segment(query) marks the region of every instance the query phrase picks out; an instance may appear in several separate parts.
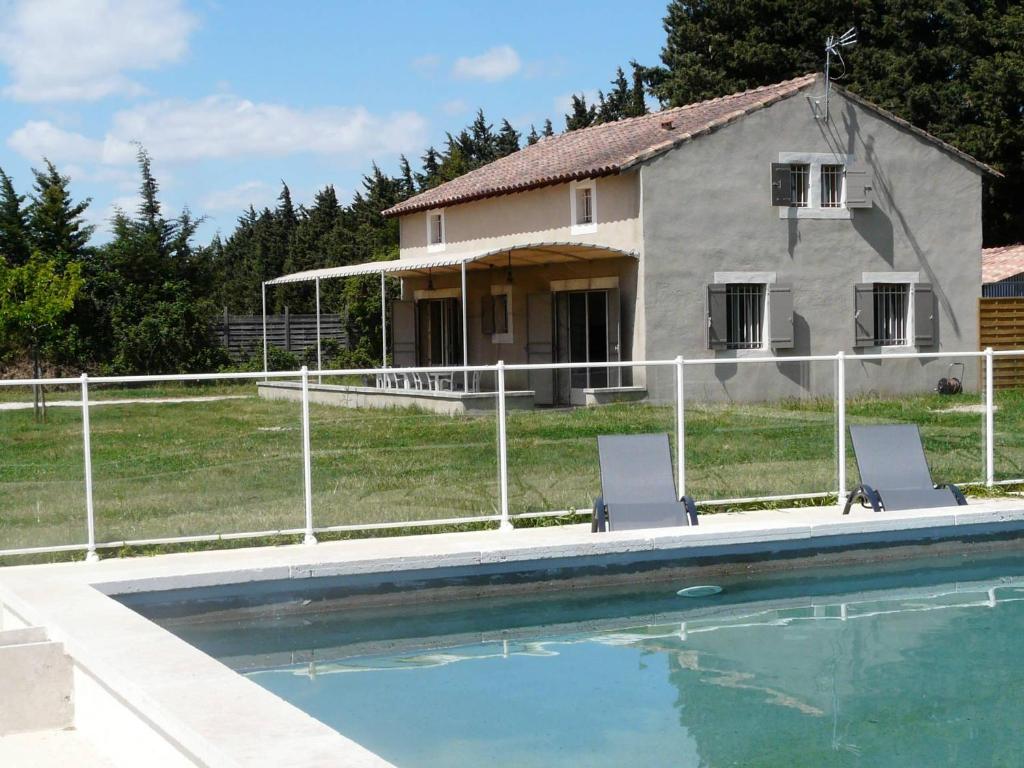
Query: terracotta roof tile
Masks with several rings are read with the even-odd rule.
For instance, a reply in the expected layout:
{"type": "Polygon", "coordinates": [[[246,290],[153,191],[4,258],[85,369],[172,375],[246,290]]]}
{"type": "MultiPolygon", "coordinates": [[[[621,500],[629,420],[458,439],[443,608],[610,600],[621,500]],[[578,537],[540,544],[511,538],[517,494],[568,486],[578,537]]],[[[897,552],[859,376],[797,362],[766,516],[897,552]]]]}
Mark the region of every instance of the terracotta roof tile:
{"type": "Polygon", "coordinates": [[[535,144],[406,200],[385,211],[385,215],[392,216],[574,180],[618,173],[631,165],[719,127],[795,93],[813,84],[816,76],[812,74],[780,83],[702,102],[548,137],[535,144]]]}
{"type": "Polygon", "coordinates": [[[982,249],[982,284],[996,283],[1018,274],[1024,273],[1024,242],[1014,245],[982,249]]]}

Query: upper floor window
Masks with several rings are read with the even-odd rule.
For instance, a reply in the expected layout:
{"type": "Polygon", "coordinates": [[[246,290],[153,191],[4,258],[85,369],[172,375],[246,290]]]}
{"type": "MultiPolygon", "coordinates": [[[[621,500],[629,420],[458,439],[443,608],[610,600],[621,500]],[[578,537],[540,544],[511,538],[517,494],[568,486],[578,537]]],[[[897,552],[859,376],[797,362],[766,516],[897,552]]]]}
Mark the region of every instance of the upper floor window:
{"type": "Polygon", "coordinates": [[[807,207],[810,199],[809,191],[810,165],[805,163],[794,163],[789,165],[790,181],[790,207],[807,207]]]}
{"type": "Polygon", "coordinates": [[[842,208],[845,204],[843,192],[845,172],[844,166],[836,164],[821,165],[820,179],[821,183],[821,191],[820,200],[822,208],[842,208]]]}
{"type": "Polygon", "coordinates": [[[597,203],[596,184],[592,179],[588,181],[572,182],[570,186],[570,203],[571,225],[572,234],[583,234],[595,232],[597,216],[596,207],[597,203]]]}
{"type": "Polygon", "coordinates": [[[855,162],[852,156],[827,153],[781,152],[777,163],[771,163],[771,204],[779,208],[779,218],[796,218],[847,219],[851,217],[850,209],[872,207],[873,199],[871,175],[866,167],[855,162]]]}
{"type": "Polygon", "coordinates": [[[443,250],[445,245],[445,220],[443,211],[432,211],[427,213],[428,241],[428,250],[437,251],[443,250]]]}

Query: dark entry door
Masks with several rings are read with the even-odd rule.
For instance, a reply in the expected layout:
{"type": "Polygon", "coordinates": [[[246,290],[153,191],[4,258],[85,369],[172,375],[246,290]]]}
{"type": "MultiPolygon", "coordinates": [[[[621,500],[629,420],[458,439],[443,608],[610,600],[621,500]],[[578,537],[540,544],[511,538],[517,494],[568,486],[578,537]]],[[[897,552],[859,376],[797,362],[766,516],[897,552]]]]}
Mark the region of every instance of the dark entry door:
{"type": "Polygon", "coordinates": [[[418,322],[417,364],[421,366],[450,366],[462,364],[461,306],[458,299],[452,298],[426,299],[417,302],[418,322]]]}
{"type": "MultiPolygon", "coordinates": [[[[556,302],[556,319],[559,362],[604,363],[619,360],[619,313],[617,289],[559,292],[556,302]]],[[[560,402],[571,402],[571,389],[602,388],[616,385],[618,381],[618,369],[590,366],[571,369],[568,373],[560,371],[558,391],[560,402]]]]}

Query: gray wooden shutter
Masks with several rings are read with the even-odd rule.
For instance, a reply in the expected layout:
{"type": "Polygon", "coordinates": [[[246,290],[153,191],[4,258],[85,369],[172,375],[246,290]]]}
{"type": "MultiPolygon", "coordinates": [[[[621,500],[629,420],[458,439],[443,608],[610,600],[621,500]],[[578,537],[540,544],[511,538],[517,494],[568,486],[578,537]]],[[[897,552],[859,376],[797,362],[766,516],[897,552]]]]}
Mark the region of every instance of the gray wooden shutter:
{"type": "Polygon", "coordinates": [[[415,303],[411,301],[393,301],[392,306],[392,338],[391,342],[393,363],[395,367],[412,367],[416,365],[416,330],[415,303]]]}
{"type": "Polygon", "coordinates": [[[936,301],[932,285],[927,283],[919,283],[914,285],[914,328],[915,344],[919,347],[930,347],[936,344],[935,323],[936,301]]]}
{"type": "Polygon", "coordinates": [[[875,340],[874,327],[874,283],[869,283],[855,285],[855,337],[854,348],[873,347],[875,340]]]}
{"type": "Polygon", "coordinates": [[[488,336],[495,333],[495,312],[494,314],[495,304],[494,297],[488,294],[481,297],[481,330],[484,335],[488,336]]]}
{"type": "Polygon", "coordinates": [[[793,299],[792,286],[787,284],[771,284],[769,288],[770,342],[772,349],[792,349],[795,343],[794,334],[793,307],[793,299]]]}
{"type": "Polygon", "coordinates": [[[510,302],[510,298],[508,294],[503,294],[493,297],[494,333],[505,334],[509,332],[509,318],[511,311],[510,302]]]}
{"type": "Polygon", "coordinates": [[[792,202],[791,173],[790,163],[772,163],[771,168],[772,206],[790,206],[792,202]]]}
{"type": "Polygon", "coordinates": [[[707,343],[708,349],[727,349],[727,284],[708,284],[707,289],[707,343]]]}
{"type": "Polygon", "coordinates": [[[846,207],[853,209],[871,208],[873,204],[873,179],[869,168],[865,165],[857,163],[852,163],[845,168],[846,185],[846,207]]]}

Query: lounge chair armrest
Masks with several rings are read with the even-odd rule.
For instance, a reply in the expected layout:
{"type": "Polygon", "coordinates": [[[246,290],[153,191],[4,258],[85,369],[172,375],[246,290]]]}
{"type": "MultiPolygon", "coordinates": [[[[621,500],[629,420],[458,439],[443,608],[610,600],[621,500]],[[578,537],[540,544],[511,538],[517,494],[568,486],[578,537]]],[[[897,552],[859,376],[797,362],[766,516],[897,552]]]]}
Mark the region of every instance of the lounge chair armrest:
{"type": "Polygon", "coordinates": [[[690,496],[684,495],[681,500],[684,506],[688,526],[698,526],[698,513],[694,499],[690,496]]]}
{"type": "Polygon", "coordinates": [[[885,506],[882,503],[881,498],[877,491],[868,485],[863,484],[856,487],[848,496],[843,511],[844,515],[849,514],[851,507],[855,501],[859,501],[864,508],[870,507],[874,512],[881,512],[885,506]]]}
{"type": "Polygon", "coordinates": [[[607,530],[607,508],[603,500],[603,495],[600,495],[595,499],[592,511],[592,532],[603,532],[607,530]]]}
{"type": "Polygon", "coordinates": [[[938,488],[948,488],[956,500],[957,504],[963,506],[967,505],[968,503],[963,493],[959,487],[952,483],[947,483],[936,486],[938,488]]]}

